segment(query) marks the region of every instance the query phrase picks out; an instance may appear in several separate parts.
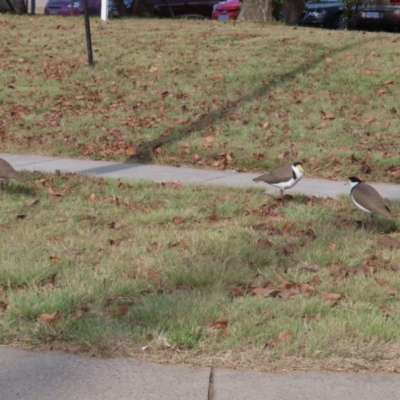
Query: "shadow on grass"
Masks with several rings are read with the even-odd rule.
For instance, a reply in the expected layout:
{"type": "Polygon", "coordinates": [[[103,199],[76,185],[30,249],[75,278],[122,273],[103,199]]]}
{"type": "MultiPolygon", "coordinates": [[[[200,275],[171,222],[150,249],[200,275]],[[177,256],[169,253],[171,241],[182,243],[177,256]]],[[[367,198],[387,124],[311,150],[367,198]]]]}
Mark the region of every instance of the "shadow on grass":
{"type": "Polygon", "coordinates": [[[268,70],[264,75],[260,74],[259,79],[260,83],[267,78],[273,83],[267,85],[263,84],[250,93],[244,95],[238,100],[228,102],[225,106],[206,115],[193,122],[187,126],[175,128],[167,138],[162,136],[143,144],[140,154],[127,158],[128,162],[138,161],[143,163],[151,161],[154,157],[154,150],[166,144],[178,141],[184,138],[187,139],[194,133],[213,123],[222,117],[236,110],[247,102],[256,98],[259,98],[279,86],[298,73],[305,72],[314,68],[328,57],[333,58],[340,53],[362,44],[363,40],[355,43],[346,45],[317,57],[312,61],[305,62],[299,66],[294,68],[288,72],[270,77],[268,76],[268,70]]]}
{"type": "Polygon", "coordinates": [[[37,194],[34,190],[25,184],[16,184],[9,182],[4,184],[3,189],[4,190],[0,191],[0,197],[2,193],[6,193],[9,195],[23,195],[28,196],[37,194]]]}
{"type": "Polygon", "coordinates": [[[372,217],[369,215],[362,219],[357,219],[355,222],[357,229],[361,229],[379,234],[388,234],[397,232],[398,230],[397,222],[386,219],[384,217],[376,216],[372,217]]]}

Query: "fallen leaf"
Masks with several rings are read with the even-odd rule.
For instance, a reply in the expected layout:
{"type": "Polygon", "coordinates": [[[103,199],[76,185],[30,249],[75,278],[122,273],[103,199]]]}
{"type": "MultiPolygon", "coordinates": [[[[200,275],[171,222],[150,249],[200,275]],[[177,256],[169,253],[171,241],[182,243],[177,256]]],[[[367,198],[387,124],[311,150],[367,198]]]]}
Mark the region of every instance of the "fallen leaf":
{"type": "Polygon", "coordinates": [[[182,184],[181,183],[173,182],[163,182],[162,181],[161,186],[165,188],[180,189],[182,188],[182,184]]]}
{"type": "Polygon", "coordinates": [[[319,284],[320,283],[320,279],[318,275],[314,275],[311,280],[311,282],[314,286],[319,284]]]}
{"type": "Polygon", "coordinates": [[[391,306],[389,305],[382,305],[381,307],[380,305],[380,310],[384,313],[389,313],[387,312],[391,311],[391,306]]]}
{"type": "Polygon", "coordinates": [[[344,279],[348,277],[349,276],[349,272],[346,270],[342,270],[338,276],[337,276],[333,279],[335,283],[339,282],[344,279]]]}
{"type": "Polygon", "coordinates": [[[39,315],[38,320],[39,321],[47,323],[52,323],[56,322],[60,319],[62,315],[61,311],[57,311],[51,314],[45,313],[39,315]]]}
{"type": "Polygon", "coordinates": [[[45,292],[54,290],[54,284],[52,283],[48,283],[44,285],[40,287],[40,289],[45,292]]]}
{"type": "Polygon", "coordinates": [[[294,222],[293,221],[290,221],[286,222],[282,229],[284,231],[289,231],[294,224],[294,222]]]}
{"type": "Polygon", "coordinates": [[[221,220],[222,219],[219,215],[215,214],[211,214],[213,215],[209,216],[209,220],[212,222],[217,222],[221,220]]]}
{"type": "Polygon", "coordinates": [[[334,251],[336,248],[336,244],[330,243],[332,244],[328,244],[328,248],[332,251],[334,251]]]}
{"type": "Polygon", "coordinates": [[[29,199],[25,202],[26,206],[28,206],[29,207],[39,203],[40,202],[38,198],[32,198],[34,199],[29,199]]]}
{"type": "Polygon", "coordinates": [[[63,194],[59,192],[55,192],[51,187],[48,187],[48,192],[51,196],[53,198],[62,198],[63,196],[63,194]]]}
{"type": "Polygon", "coordinates": [[[250,293],[255,296],[262,297],[276,297],[276,295],[281,291],[277,289],[270,289],[263,287],[256,287],[258,288],[254,288],[250,289],[250,293]]]}
{"type": "Polygon", "coordinates": [[[309,228],[311,229],[305,230],[297,230],[296,232],[296,236],[304,236],[312,240],[314,240],[316,239],[316,235],[313,229],[309,228]]]}
{"type": "Polygon", "coordinates": [[[56,256],[49,256],[49,259],[54,262],[59,262],[60,260],[60,258],[56,256]]]}
{"type": "Polygon", "coordinates": [[[122,226],[123,225],[122,221],[112,221],[112,222],[108,224],[108,227],[115,230],[119,230],[122,226]]]}
{"type": "Polygon", "coordinates": [[[253,225],[253,229],[258,230],[264,230],[271,226],[271,219],[269,218],[267,218],[253,225]]]}
{"type": "Polygon", "coordinates": [[[122,240],[118,240],[110,239],[108,241],[111,246],[113,246],[117,247],[121,244],[122,240]]]}
{"type": "Polygon", "coordinates": [[[309,297],[309,296],[313,295],[315,290],[314,287],[306,283],[301,283],[299,286],[300,291],[305,297],[309,297]]]}
{"type": "Polygon", "coordinates": [[[361,263],[354,268],[354,274],[363,273],[367,276],[369,276],[373,274],[375,272],[374,267],[364,264],[366,263],[361,263]]]}
{"type": "Polygon", "coordinates": [[[288,245],[284,245],[281,249],[282,254],[286,256],[289,256],[299,251],[302,246],[294,244],[286,244],[288,245]]]}
{"type": "Polygon", "coordinates": [[[397,294],[397,289],[387,281],[383,279],[375,278],[375,281],[381,286],[385,289],[390,296],[393,296],[397,294]]]}
{"type": "Polygon", "coordinates": [[[280,343],[285,342],[292,338],[293,337],[293,333],[289,332],[280,332],[275,338],[270,340],[265,343],[264,348],[271,348],[275,346],[280,343]]]}
{"type": "Polygon", "coordinates": [[[335,115],[329,112],[321,111],[321,113],[323,116],[323,120],[333,120],[337,117],[335,115]]]}
{"type": "Polygon", "coordinates": [[[299,290],[294,288],[290,289],[286,289],[280,290],[277,294],[278,297],[283,298],[291,298],[299,294],[299,290]]]}
{"type": "Polygon", "coordinates": [[[289,289],[297,285],[295,284],[297,283],[290,281],[289,281],[284,278],[276,272],[275,271],[275,275],[278,280],[280,283],[280,287],[285,289],[289,289]]]}
{"type": "Polygon", "coordinates": [[[320,319],[320,317],[315,315],[309,315],[307,316],[303,315],[302,318],[307,321],[310,322],[318,322],[320,319]]]}
{"type": "Polygon", "coordinates": [[[234,297],[238,298],[243,296],[243,292],[242,291],[239,287],[235,286],[231,288],[231,293],[234,297]]]}
{"type": "Polygon", "coordinates": [[[96,200],[96,195],[97,194],[93,193],[89,196],[88,201],[89,201],[91,202],[96,200]]]}
{"type": "Polygon", "coordinates": [[[184,222],[184,218],[180,216],[175,216],[173,219],[173,223],[178,224],[182,224],[184,222]]]}
{"type": "Polygon", "coordinates": [[[208,323],[208,327],[212,329],[226,329],[228,325],[228,321],[226,320],[217,320],[213,322],[209,324],[208,323]]]}
{"type": "Polygon", "coordinates": [[[169,248],[173,247],[177,247],[181,245],[183,243],[180,241],[175,241],[173,242],[169,242],[168,245],[169,248]]]}
{"type": "Polygon", "coordinates": [[[266,247],[272,247],[273,245],[273,244],[270,240],[266,239],[258,239],[257,243],[259,246],[266,247]]]}
{"type": "Polygon", "coordinates": [[[5,312],[7,309],[8,305],[9,304],[3,301],[0,301],[0,309],[5,312]]]}
{"type": "Polygon", "coordinates": [[[372,171],[371,167],[365,164],[366,165],[362,165],[361,168],[361,172],[365,174],[370,174],[372,171]]]}
{"type": "Polygon", "coordinates": [[[266,279],[261,283],[261,287],[265,288],[269,286],[272,282],[271,280],[267,278],[268,279],[266,279]]]}
{"type": "Polygon", "coordinates": [[[125,315],[129,310],[130,309],[130,305],[126,304],[122,305],[118,305],[115,307],[115,311],[119,314],[121,315],[125,315]]]}
{"type": "Polygon", "coordinates": [[[333,305],[331,306],[335,306],[339,300],[340,300],[341,296],[340,294],[332,292],[322,292],[321,295],[321,297],[324,301],[329,302],[333,305]]]}
{"type": "Polygon", "coordinates": [[[159,276],[158,272],[154,271],[156,270],[150,269],[147,274],[148,274],[148,276],[154,279],[158,278],[159,276]]]}
{"type": "Polygon", "coordinates": [[[399,249],[400,247],[400,241],[397,239],[389,235],[385,235],[387,236],[384,236],[378,240],[378,243],[386,247],[393,249],[399,249]]]}

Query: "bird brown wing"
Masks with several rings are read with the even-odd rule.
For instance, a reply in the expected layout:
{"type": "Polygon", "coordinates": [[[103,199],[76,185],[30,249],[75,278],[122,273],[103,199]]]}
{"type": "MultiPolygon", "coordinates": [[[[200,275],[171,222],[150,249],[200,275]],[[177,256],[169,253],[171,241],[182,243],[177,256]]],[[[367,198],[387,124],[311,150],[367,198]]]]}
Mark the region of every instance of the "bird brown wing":
{"type": "Polygon", "coordinates": [[[361,183],[356,186],[352,192],[352,195],[355,201],[362,206],[373,213],[381,214],[382,215],[389,219],[393,219],[390,209],[385,204],[383,199],[377,191],[371,186],[365,183],[361,183]]]}
{"type": "Polygon", "coordinates": [[[252,180],[256,182],[261,181],[271,184],[275,184],[283,182],[286,182],[293,178],[293,170],[291,165],[284,165],[268,173],[262,175],[252,180]]]}
{"type": "Polygon", "coordinates": [[[14,179],[23,182],[24,180],[20,174],[5,160],[0,158],[0,178],[5,179],[14,179]]]}

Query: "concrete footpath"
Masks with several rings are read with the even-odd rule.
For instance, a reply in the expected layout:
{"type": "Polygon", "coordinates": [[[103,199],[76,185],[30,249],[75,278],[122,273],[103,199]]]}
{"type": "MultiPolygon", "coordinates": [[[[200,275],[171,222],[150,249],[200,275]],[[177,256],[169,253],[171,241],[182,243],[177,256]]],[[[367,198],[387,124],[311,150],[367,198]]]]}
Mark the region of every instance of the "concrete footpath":
{"type": "Polygon", "coordinates": [[[399,374],[322,372],[305,372],[267,373],[221,369],[200,368],[181,366],[158,365],[131,358],[121,358],[103,359],[57,352],[39,352],[0,347],[0,399],[5,400],[44,400],[48,399],[65,400],[180,400],[352,400],[393,400],[400,399],[400,378],[399,374]]]}
{"type": "MultiPolygon", "coordinates": [[[[103,359],[56,352],[27,351],[0,346],[0,400],[14,400],[21,399],[32,400],[47,399],[112,400],[116,399],[155,400],[199,399],[206,400],[354,400],[400,400],[400,376],[396,374],[364,373],[316,372],[265,373],[248,371],[157,365],[131,358],[121,358],[103,359]]],[[[53,173],[57,170],[125,179],[145,179],[160,182],[173,182],[208,184],[222,184],[235,187],[263,187],[267,192],[278,193],[277,189],[261,184],[256,185],[251,180],[259,174],[216,171],[148,165],[20,155],[0,154],[17,169],[53,173]]],[[[305,178],[289,192],[332,197],[349,193],[349,186],[345,186],[345,182],[305,178]]],[[[392,199],[400,199],[399,185],[373,183],[382,196],[392,199]]]]}
{"type": "MultiPolygon", "coordinates": [[[[278,194],[279,190],[263,183],[254,183],[252,179],[261,174],[257,173],[240,173],[233,171],[222,171],[152,165],[146,165],[134,163],[121,163],[117,162],[59,158],[54,157],[4,154],[0,153],[0,157],[8,161],[18,170],[38,171],[48,173],[54,173],[56,169],[65,172],[72,172],[124,179],[145,179],[160,182],[172,182],[207,184],[218,184],[236,187],[263,187],[267,192],[278,194]]],[[[299,193],[324,197],[336,197],[340,194],[349,194],[350,186],[344,181],[332,181],[320,179],[303,178],[294,188],[289,190],[288,193],[299,193]]],[[[382,196],[391,199],[400,199],[400,186],[394,184],[372,183],[382,196]]],[[[305,165],[305,176],[308,170],[305,165]]]]}

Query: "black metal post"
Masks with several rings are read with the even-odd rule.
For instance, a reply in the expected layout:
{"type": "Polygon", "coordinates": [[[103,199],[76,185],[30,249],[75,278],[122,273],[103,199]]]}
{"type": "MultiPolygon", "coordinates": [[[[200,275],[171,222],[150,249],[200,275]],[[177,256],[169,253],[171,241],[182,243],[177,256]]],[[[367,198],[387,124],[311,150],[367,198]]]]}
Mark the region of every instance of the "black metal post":
{"type": "Polygon", "coordinates": [[[94,65],[93,60],[92,46],[91,39],[90,24],[88,12],[88,7],[87,0],[83,0],[84,10],[85,29],[86,33],[87,50],[88,54],[88,58],[89,66],[93,66],[94,65]]]}

